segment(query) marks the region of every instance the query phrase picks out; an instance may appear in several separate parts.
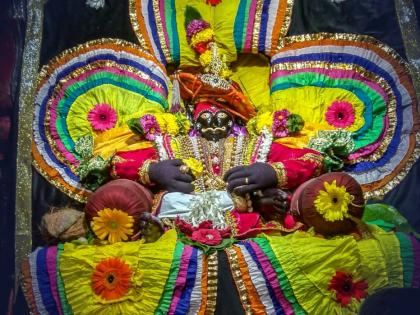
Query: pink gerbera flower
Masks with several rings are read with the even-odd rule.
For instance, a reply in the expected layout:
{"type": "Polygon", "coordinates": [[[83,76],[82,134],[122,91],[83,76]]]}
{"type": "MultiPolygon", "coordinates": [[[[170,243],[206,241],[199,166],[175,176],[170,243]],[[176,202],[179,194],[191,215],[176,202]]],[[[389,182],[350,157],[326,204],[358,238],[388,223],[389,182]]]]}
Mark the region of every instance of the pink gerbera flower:
{"type": "Polygon", "coordinates": [[[87,117],[92,127],[96,131],[105,131],[110,129],[114,127],[117,121],[117,114],[114,108],[107,104],[98,104],[91,110],[90,110],[87,117]]]}
{"type": "Polygon", "coordinates": [[[351,103],[344,101],[334,101],[328,108],[325,114],[325,118],[328,123],[329,124],[337,128],[346,128],[350,126],[354,123],[355,119],[355,112],[353,107],[351,103]]]}

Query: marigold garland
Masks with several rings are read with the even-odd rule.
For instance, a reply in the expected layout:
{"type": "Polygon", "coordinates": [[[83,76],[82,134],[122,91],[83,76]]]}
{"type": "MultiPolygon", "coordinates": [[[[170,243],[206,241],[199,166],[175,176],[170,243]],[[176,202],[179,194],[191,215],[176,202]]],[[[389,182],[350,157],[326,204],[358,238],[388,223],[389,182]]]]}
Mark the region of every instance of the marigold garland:
{"type": "Polygon", "coordinates": [[[182,160],[185,165],[189,168],[195,178],[197,178],[201,176],[203,172],[204,168],[202,162],[201,162],[194,158],[187,158],[189,159],[184,159],[182,160]]]}
{"type": "Polygon", "coordinates": [[[171,135],[174,136],[178,134],[179,132],[179,126],[175,117],[171,114],[162,114],[164,120],[166,124],[166,132],[171,135]]]}
{"type": "Polygon", "coordinates": [[[94,293],[104,299],[109,301],[118,299],[127,294],[131,286],[131,281],[132,271],[129,265],[119,258],[108,258],[99,262],[96,266],[91,279],[91,283],[94,293]]]}
{"type": "Polygon", "coordinates": [[[132,229],[134,221],[133,217],[129,215],[125,212],[117,209],[113,209],[105,208],[97,213],[97,217],[96,215],[91,223],[92,229],[97,237],[102,240],[108,240],[112,244],[117,242],[124,241],[128,240],[128,237],[133,234],[133,229],[132,229]]]}
{"type": "Polygon", "coordinates": [[[207,67],[210,63],[212,59],[212,52],[209,50],[207,50],[199,56],[199,60],[200,64],[204,67],[207,67]]]}
{"type": "Polygon", "coordinates": [[[352,199],[350,194],[349,194],[344,186],[337,186],[335,179],[331,184],[324,182],[324,186],[325,190],[320,190],[319,193],[314,202],[315,207],[317,212],[321,214],[326,221],[334,222],[332,221],[343,220],[347,215],[348,209],[352,199]]]}
{"type": "Polygon", "coordinates": [[[213,29],[211,28],[207,28],[199,32],[192,36],[190,45],[193,47],[197,45],[198,43],[209,42],[213,41],[214,35],[215,35],[213,29]]]}

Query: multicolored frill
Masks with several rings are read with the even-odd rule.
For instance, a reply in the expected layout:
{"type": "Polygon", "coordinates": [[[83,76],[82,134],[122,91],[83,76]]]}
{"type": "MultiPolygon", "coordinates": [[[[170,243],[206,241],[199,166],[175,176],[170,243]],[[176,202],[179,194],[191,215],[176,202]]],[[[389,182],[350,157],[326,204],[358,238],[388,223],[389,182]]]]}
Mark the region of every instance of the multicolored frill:
{"type": "MultiPolygon", "coordinates": [[[[33,314],[203,314],[214,313],[216,305],[217,290],[218,268],[218,252],[206,255],[198,249],[180,242],[174,230],[169,230],[155,243],[145,244],[139,241],[109,245],[78,245],[70,243],[36,249],[22,266],[22,284],[28,304],[33,314]]],[[[353,236],[343,236],[327,239],[316,237],[311,232],[298,232],[285,236],[263,236],[238,242],[224,251],[228,258],[230,269],[245,313],[252,314],[356,314],[364,298],[385,287],[420,287],[420,242],[412,235],[386,232],[374,226],[370,226],[368,236],[358,241],[353,236]]]]}

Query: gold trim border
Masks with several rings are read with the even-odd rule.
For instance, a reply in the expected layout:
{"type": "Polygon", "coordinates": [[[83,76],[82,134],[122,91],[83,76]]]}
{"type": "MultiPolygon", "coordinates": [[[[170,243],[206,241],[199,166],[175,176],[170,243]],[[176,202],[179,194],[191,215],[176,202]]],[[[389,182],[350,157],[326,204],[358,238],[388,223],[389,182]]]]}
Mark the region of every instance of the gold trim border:
{"type": "Polygon", "coordinates": [[[18,113],[17,159],[16,160],[16,183],[15,190],[16,194],[15,205],[15,293],[18,285],[18,278],[20,267],[23,261],[31,251],[32,247],[32,162],[31,150],[33,109],[37,76],[38,72],[42,37],[43,17],[45,0],[29,0],[27,7],[27,23],[25,37],[25,43],[23,52],[18,113]]]}

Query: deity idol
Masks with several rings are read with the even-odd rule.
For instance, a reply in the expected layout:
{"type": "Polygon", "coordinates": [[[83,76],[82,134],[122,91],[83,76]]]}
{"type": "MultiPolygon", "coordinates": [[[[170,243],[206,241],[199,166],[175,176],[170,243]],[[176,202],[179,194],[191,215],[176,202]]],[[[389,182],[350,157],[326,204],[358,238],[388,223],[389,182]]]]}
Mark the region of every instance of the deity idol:
{"type": "MultiPolygon", "coordinates": [[[[112,177],[135,180],[152,189],[156,187],[166,192],[159,204],[159,209],[154,209],[160,218],[175,218],[179,216],[185,217],[197,224],[205,220],[218,220],[217,224],[226,227],[224,220],[226,210],[235,210],[234,215],[239,220],[239,213],[253,209],[253,204],[260,204],[264,197],[263,210],[268,219],[277,215],[277,220],[283,221],[284,217],[280,212],[287,212],[290,197],[284,190],[291,190],[314,176],[319,175],[322,169],[322,155],[317,151],[306,148],[291,148],[273,141],[272,131],[265,130],[261,135],[250,135],[244,125],[255,113],[252,106],[233,82],[227,89],[208,86],[197,78],[195,80],[197,91],[191,91],[188,80],[194,79],[194,75],[178,72],[177,76],[181,86],[181,94],[188,103],[187,109],[192,120],[192,128],[187,134],[172,136],[168,133],[161,133],[160,130],[168,130],[168,126],[159,125],[159,117],[148,114],[131,123],[132,129],[140,132],[145,138],[154,141],[154,147],[127,152],[116,152],[115,157],[112,161],[112,177]],[[197,200],[201,193],[211,191],[220,201],[220,209],[215,209],[216,214],[209,210],[201,213],[191,213],[191,203],[197,200]],[[233,94],[239,101],[229,102],[233,94]],[[187,92],[194,94],[194,99],[187,92]]],[[[292,114],[285,109],[273,113],[274,136],[287,136],[297,132],[303,127],[303,121],[300,116],[292,114]]],[[[256,212],[242,217],[252,221],[252,225],[247,224],[247,228],[261,226],[257,207],[256,212]]],[[[288,222],[286,229],[292,230],[295,225],[288,222]]]]}

